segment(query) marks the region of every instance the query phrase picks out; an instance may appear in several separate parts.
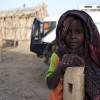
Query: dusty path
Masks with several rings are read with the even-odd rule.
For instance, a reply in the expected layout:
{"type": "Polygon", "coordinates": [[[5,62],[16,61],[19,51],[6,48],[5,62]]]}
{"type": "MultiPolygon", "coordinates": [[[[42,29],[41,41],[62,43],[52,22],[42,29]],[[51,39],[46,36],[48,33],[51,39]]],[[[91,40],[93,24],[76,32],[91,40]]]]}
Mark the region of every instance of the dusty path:
{"type": "Polygon", "coordinates": [[[39,58],[37,58],[35,54],[31,53],[24,48],[21,48],[17,47],[15,48],[9,48],[3,49],[2,63],[0,65],[0,100],[47,100],[49,90],[46,85],[44,79],[46,72],[48,68],[48,66],[43,63],[43,59],[39,58]]]}

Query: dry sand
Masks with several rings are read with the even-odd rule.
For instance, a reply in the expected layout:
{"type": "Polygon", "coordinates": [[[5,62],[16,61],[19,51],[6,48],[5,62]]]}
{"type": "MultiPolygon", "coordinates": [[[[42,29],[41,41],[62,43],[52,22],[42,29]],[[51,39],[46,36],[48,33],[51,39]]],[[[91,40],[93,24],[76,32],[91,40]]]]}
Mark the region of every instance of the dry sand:
{"type": "Polygon", "coordinates": [[[5,47],[7,48],[3,48],[2,59],[2,63],[0,63],[0,100],[47,100],[49,92],[49,90],[46,85],[45,80],[45,75],[48,68],[48,65],[47,65],[43,63],[44,59],[45,58],[36,58],[38,57],[27,48],[23,47],[5,47]]]}

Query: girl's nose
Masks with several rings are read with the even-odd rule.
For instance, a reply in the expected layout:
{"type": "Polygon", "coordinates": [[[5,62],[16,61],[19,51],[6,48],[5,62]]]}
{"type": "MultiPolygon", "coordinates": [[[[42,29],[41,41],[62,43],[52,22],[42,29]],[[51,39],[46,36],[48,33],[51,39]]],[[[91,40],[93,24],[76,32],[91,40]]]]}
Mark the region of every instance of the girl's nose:
{"type": "Polygon", "coordinates": [[[72,38],[76,38],[75,32],[72,32],[71,37],[72,38]]]}

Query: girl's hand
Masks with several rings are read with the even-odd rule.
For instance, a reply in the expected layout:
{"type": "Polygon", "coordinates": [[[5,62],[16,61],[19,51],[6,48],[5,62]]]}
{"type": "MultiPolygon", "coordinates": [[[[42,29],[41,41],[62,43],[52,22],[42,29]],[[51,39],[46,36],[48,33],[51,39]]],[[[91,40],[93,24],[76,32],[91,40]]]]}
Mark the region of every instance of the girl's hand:
{"type": "Polygon", "coordinates": [[[63,57],[59,64],[60,64],[60,65],[62,68],[63,72],[65,72],[65,69],[68,67],[80,66],[84,66],[84,60],[82,58],[75,54],[67,54],[63,55],[63,57]]]}

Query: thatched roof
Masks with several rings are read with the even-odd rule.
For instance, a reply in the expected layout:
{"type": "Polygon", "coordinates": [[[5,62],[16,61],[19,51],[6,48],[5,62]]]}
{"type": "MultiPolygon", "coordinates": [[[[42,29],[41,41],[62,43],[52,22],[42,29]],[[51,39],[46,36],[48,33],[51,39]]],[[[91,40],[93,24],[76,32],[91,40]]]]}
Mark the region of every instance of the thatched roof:
{"type": "Polygon", "coordinates": [[[2,18],[6,17],[4,18],[9,17],[20,17],[18,18],[22,17],[26,17],[30,16],[31,18],[31,16],[35,17],[37,15],[39,17],[43,16],[41,17],[46,16],[47,16],[46,7],[45,3],[42,3],[42,4],[32,8],[29,8],[17,9],[5,11],[0,11],[0,18],[2,18]]]}

